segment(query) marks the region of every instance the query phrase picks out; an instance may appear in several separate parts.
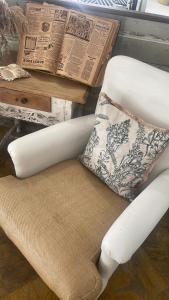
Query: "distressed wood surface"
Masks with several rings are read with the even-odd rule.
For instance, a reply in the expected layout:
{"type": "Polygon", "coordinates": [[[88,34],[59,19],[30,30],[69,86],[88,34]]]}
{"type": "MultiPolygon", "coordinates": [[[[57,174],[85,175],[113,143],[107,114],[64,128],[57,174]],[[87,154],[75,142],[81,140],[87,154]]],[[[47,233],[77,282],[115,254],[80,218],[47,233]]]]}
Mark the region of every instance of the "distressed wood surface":
{"type": "Polygon", "coordinates": [[[52,98],[41,95],[38,95],[31,93],[13,90],[12,89],[10,90],[6,88],[0,87],[0,102],[8,104],[15,105],[20,107],[24,107],[33,109],[40,110],[48,112],[51,112],[51,99],[52,98]]]}
{"type": "MultiPolygon", "coordinates": [[[[31,122],[44,125],[46,126],[50,126],[56,124],[56,123],[65,121],[71,119],[75,108],[72,102],[70,101],[59,99],[52,97],[52,112],[48,113],[48,112],[36,110],[28,108],[10,105],[11,104],[0,103],[0,116],[16,119],[24,121],[31,122]]],[[[36,131],[36,126],[35,129],[36,131]]]]}
{"type": "Polygon", "coordinates": [[[49,97],[56,97],[62,99],[67,99],[73,102],[84,104],[86,101],[88,95],[89,87],[81,83],[70,80],[66,78],[57,77],[55,76],[51,76],[48,74],[40,72],[30,71],[31,77],[29,78],[23,78],[21,79],[8,82],[9,81],[0,81],[0,88],[8,89],[17,91],[21,93],[24,92],[28,94],[33,94],[44,97],[44,96],[49,97]]]}

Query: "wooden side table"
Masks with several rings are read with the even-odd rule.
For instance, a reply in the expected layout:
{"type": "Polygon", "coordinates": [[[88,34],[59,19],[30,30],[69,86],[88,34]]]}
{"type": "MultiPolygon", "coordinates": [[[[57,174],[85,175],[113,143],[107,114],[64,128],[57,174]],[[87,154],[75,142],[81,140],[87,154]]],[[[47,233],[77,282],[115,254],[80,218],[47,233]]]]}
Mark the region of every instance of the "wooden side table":
{"type": "Polygon", "coordinates": [[[83,84],[66,79],[65,78],[55,77],[45,73],[31,71],[32,78],[19,79],[12,82],[0,81],[0,116],[8,117],[21,120],[42,124],[48,126],[55,124],[55,123],[70,119],[72,118],[73,113],[76,106],[83,106],[86,102],[89,90],[89,88],[83,84]]]}

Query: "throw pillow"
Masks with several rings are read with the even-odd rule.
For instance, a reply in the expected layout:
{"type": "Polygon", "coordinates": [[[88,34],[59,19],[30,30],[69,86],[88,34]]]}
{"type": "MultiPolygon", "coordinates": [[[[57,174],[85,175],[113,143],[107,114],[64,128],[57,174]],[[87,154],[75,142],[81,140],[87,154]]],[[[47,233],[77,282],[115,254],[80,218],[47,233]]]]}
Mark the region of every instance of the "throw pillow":
{"type": "Polygon", "coordinates": [[[98,102],[96,116],[96,122],[85,150],[80,159],[82,163],[109,186],[113,191],[130,200],[133,200],[136,196],[138,192],[138,188],[146,179],[159,155],[163,152],[169,142],[169,130],[156,127],[147,123],[131,114],[119,105],[114,103],[107,95],[101,94],[98,102]]]}

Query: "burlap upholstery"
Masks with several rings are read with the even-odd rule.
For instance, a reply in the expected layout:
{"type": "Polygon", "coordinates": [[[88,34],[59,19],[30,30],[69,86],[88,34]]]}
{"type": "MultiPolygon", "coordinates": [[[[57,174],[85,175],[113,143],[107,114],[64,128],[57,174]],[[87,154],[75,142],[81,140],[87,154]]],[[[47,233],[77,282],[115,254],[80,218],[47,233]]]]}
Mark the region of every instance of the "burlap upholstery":
{"type": "Polygon", "coordinates": [[[1,178],[0,185],[0,224],[8,236],[16,245],[25,256],[42,278],[57,295],[61,299],[67,300],[90,299],[95,299],[101,290],[101,279],[96,267],[96,263],[99,256],[101,242],[104,235],[113,222],[127,206],[127,202],[113,192],[95,176],[76,160],[71,160],[59,164],[37,175],[27,179],[20,180],[12,176],[1,178]]]}

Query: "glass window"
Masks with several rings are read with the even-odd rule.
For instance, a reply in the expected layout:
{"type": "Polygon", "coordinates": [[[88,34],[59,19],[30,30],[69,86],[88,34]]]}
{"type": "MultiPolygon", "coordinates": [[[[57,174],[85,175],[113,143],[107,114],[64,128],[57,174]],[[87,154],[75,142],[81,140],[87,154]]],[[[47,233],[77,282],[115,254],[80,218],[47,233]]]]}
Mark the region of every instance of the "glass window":
{"type": "Polygon", "coordinates": [[[71,0],[72,2],[76,2],[89,5],[91,6],[104,7],[109,8],[120,9],[129,10],[127,9],[137,10],[137,8],[139,0],[71,0]]]}

